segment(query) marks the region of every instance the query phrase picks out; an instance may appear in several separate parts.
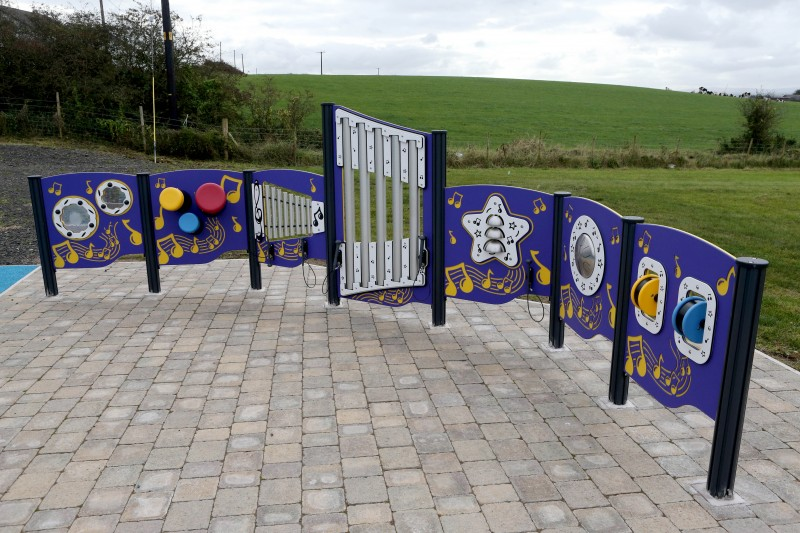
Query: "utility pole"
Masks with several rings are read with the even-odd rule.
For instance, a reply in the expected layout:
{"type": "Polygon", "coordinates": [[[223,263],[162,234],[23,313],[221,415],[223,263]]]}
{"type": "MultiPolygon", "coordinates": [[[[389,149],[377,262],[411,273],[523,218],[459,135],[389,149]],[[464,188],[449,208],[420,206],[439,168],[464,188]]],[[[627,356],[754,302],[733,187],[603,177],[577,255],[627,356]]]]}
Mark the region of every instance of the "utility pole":
{"type": "Polygon", "coordinates": [[[244,64],[243,53],[241,55],[242,72],[244,75],[245,71],[245,67],[244,64]]]}
{"type": "Polygon", "coordinates": [[[380,76],[380,69],[381,68],[377,67],[377,75],[380,76]]]}
{"type": "Polygon", "coordinates": [[[323,75],[323,54],[327,52],[324,51],[320,51],[318,52],[320,55],[320,75],[323,75]]]}
{"type": "Polygon", "coordinates": [[[105,26],[105,20],[104,11],[103,0],[100,0],[100,4],[101,20],[103,26],[105,26]]]}
{"type": "Polygon", "coordinates": [[[165,51],[165,58],[167,73],[167,88],[169,100],[169,124],[171,128],[178,128],[179,126],[177,107],[176,83],[175,79],[173,45],[174,45],[170,13],[169,0],[161,0],[162,8],[163,32],[165,51]]]}

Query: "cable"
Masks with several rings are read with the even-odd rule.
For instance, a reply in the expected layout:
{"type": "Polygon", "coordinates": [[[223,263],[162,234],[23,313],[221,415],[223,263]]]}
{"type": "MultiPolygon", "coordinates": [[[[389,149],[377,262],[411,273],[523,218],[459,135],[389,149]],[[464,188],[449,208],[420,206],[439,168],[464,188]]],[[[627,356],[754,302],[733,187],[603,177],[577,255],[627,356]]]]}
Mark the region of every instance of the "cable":
{"type": "Polygon", "coordinates": [[[534,268],[531,260],[527,260],[528,268],[528,279],[526,299],[527,312],[533,321],[540,324],[544,319],[546,314],[544,304],[540,296],[539,295],[535,295],[541,305],[542,315],[538,320],[532,314],[530,307],[530,296],[534,295],[533,290],[535,277],[534,276],[534,268]]]}

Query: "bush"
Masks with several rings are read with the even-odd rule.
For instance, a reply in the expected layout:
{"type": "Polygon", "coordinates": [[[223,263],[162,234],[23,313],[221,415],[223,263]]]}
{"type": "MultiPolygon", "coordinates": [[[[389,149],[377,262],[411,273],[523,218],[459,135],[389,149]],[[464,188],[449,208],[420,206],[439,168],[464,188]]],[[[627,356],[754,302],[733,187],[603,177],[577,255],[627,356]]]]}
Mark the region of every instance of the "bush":
{"type": "Polygon", "coordinates": [[[224,153],[225,145],[221,133],[215,132],[205,132],[188,128],[178,130],[166,129],[157,131],[157,154],[199,160],[220,159],[224,153]]]}

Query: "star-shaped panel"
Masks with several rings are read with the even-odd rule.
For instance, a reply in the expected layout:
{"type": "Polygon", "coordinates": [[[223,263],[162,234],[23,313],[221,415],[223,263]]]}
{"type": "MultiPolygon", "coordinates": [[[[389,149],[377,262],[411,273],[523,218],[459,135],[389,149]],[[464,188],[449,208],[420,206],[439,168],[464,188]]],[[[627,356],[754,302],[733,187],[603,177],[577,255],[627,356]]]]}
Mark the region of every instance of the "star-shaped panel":
{"type": "Polygon", "coordinates": [[[465,213],[462,219],[462,225],[472,237],[471,257],[474,262],[479,264],[495,258],[509,268],[515,267],[520,263],[519,242],[527,236],[532,227],[529,219],[516,216],[510,212],[502,196],[495,194],[489,197],[482,211],[465,213]]]}

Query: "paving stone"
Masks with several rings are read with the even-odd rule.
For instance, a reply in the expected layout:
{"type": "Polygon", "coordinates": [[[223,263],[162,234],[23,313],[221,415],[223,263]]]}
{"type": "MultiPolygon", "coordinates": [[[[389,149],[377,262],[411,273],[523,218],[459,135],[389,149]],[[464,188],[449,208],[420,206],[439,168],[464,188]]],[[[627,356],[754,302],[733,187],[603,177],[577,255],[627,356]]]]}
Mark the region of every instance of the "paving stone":
{"type": "Polygon", "coordinates": [[[38,506],[40,500],[18,500],[16,501],[0,501],[0,526],[24,525],[29,520],[38,506]]]}
{"type": "Polygon", "coordinates": [[[345,494],[343,489],[324,489],[322,490],[315,490],[303,491],[302,498],[302,506],[304,514],[316,514],[340,512],[345,510],[345,494]]]}
{"type": "Polygon", "coordinates": [[[583,528],[588,532],[595,532],[599,533],[604,532],[611,533],[631,530],[626,525],[622,517],[611,507],[598,507],[589,509],[578,509],[573,512],[583,528]]]}
{"type": "Polygon", "coordinates": [[[348,504],[359,504],[384,502],[388,500],[386,485],[383,476],[375,476],[371,477],[362,477],[348,478],[344,480],[344,485],[347,502],[348,504]]]}
{"type": "Polygon", "coordinates": [[[119,514],[110,514],[112,515],[94,516],[86,516],[78,517],[72,524],[68,533],[110,533],[114,532],[119,521],[119,514]]]}
{"type": "Polygon", "coordinates": [[[542,502],[526,504],[526,507],[537,529],[552,529],[578,526],[578,521],[568,506],[563,501],[551,501],[547,502],[542,502]]]}
{"type": "Polygon", "coordinates": [[[211,516],[211,512],[214,502],[207,500],[205,501],[183,502],[176,502],[171,505],[164,524],[163,531],[179,531],[197,529],[207,529],[209,525],[211,516]]]}
{"type": "Polygon", "coordinates": [[[213,517],[236,515],[251,514],[255,513],[258,505],[259,487],[245,487],[239,488],[218,489],[214,500],[213,513],[213,517]]]}
{"type": "Polygon", "coordinates": [[[94,490],[88,495],[80,511],[80,516],[121,514],[125,508],[132,491],[131,487],[108,487],[94,490]]]}
{"type": "Polygon", "coordinates": [[[554,484],[562,496],[565,502],[572,509],[577,509],[589,507],[596,507],[608,505],[608,502],[594,483],[588,480],[586,481],[576,481],[558,482],[554,484]]]}
{"type": "Polygon", "coordinates": [[[258,504],[271,506],[298,503],[301,501],[301,480],[297,478],[284,478],[280,479],[270,479],[262,481],[260,494],[258,504]]]}
{"type": "Polygon", "coordinates": [[[419,510],[412,510],[395,512],[394,515],[395,528],[398,533],[434,533],[443,531],[438,515],[433,509],[423,509],[419,510]]]}
{"type": "Polygon", "coordinates": [[[172,492],[149,492],[133,494],[130,498],[120,520],[124,522],[129,521],[152,520],[165,518],[171,501],[172,496],[172,492]]]}
{"type": "Polygon", "coordinates": [[[478,513],[450,516],[445,516],[441,517],[441,524],[442,528],[445,533],[461,533],[466,531],[473,532],[489,532],[490,530],[483,515],[478,513]]]}
{"type": "Polygon", "coordinates": [[[228,516],[213,518],[210,523],[208,531],[211,533],[249,533],[254,531],[255,527],[255,516],[228,516]]]}
{"type": "Polygon", "coordinates": [[[677,528],[682,530],[689,529],[711,528],[717,526],[717,521],[695,501],[687,501],[683,502],[667,503],[658,506],[664,514],[677,528]]]}
{"type": "Polygon", "coordinates": [[[490,527],[492,532],[523,532],[532,531],[535,527],[526,509],[521,502],[509,502],[507,503],[501,503],[489,504],[482,506],[483,513],[490,527]]]}
{"type": "Polygon", "coordinates": [[[392,512],[388,503],[377,503],[375,504],[348,505],[347,509],[348,523],[351,525],[389,523],[392,519],[392,512]]]}
{"type": "Polygon", "coordinates": [[[273,526],[281,524],[286,524],[299,523],[301,516],[301,508],[300,504],[293,504],[291,505],[261,506],[257,509],[256,520],[257,525],[269,526],[273,526]]]}
{"type": "Polygon", "coordinates": [[[35,512],[24,528],[28,531],[51,530],[62,528],[67,529],[75,519],[78,512],[78,508],[63,509],[43,510],[35,512]]]}

